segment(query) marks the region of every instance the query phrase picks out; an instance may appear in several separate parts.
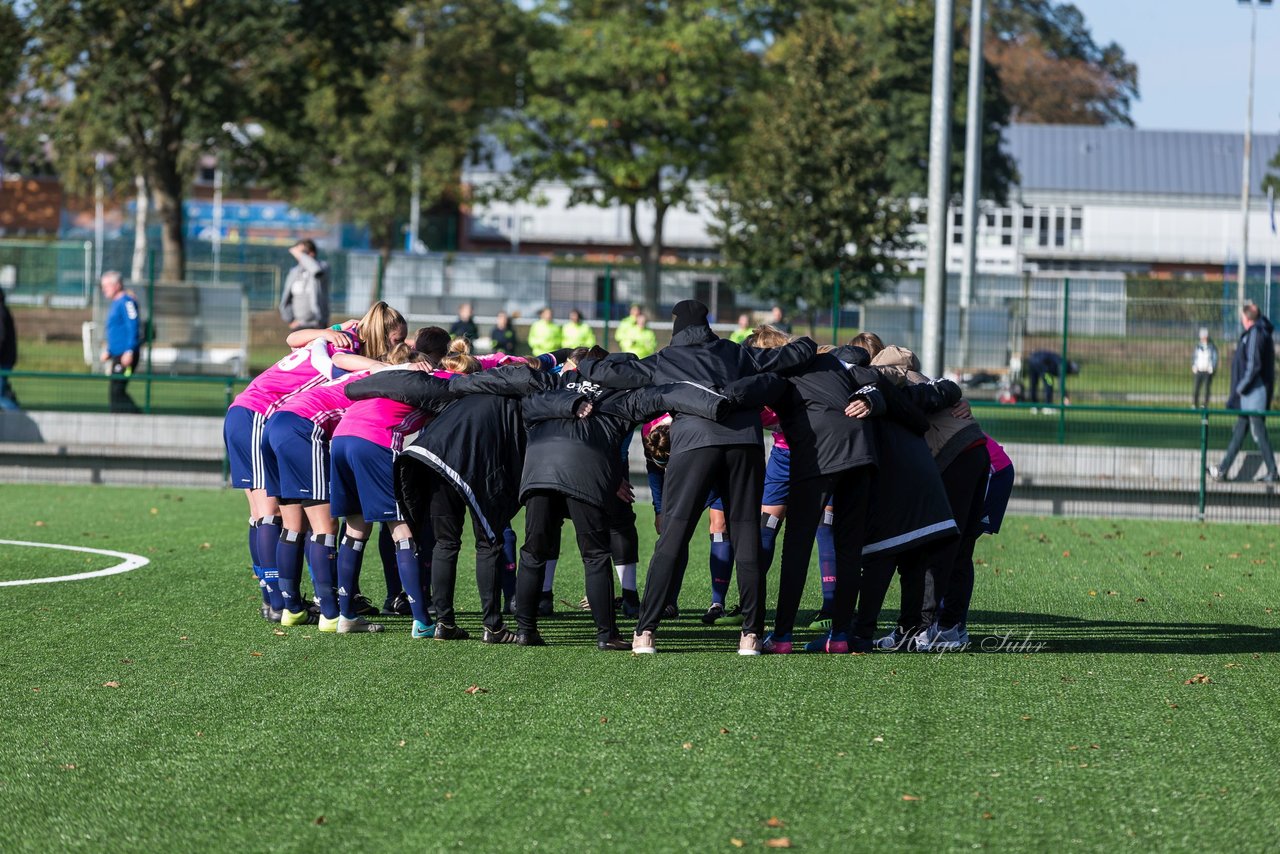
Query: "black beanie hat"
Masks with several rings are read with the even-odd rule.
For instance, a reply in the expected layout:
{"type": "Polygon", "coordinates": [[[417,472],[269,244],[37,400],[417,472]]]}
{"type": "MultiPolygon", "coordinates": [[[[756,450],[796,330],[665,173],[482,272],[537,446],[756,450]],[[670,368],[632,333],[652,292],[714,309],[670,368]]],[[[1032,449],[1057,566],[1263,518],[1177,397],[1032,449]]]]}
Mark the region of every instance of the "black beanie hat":
{"type": "Polygon", "coordinates": [[[708,306],[696,300],[683,300],[675,305],[673,309],[673,335],[677,334],[686,328],[693,326],[708,326],[707,318],[709,313],[708,306]]]}

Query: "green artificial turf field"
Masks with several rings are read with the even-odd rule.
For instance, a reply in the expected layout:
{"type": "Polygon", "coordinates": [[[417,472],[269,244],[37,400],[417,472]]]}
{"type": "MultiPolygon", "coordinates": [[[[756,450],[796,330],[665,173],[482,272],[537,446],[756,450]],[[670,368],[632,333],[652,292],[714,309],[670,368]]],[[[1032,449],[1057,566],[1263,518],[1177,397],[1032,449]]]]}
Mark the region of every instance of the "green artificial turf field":
{"type": "MultiPolygon", "coordinates": [[[[729,851],[773,846],[840,851],[999,849],[1273,849],[1276,825],[1280,622],[1275,528],[1010,518],[1001,536],[980,542],[973,639],[1009,636],[1004,652],[739,658],[733,628],[706,629],[695,618],[706,603],[705,537],[695,539],[679,618],[663,626],[654,658],[596,652],[586,614],[567,613],[543,622],[551,647],[536,649],[410,640],[405,619],[395,619],[385,635],[321,636],[312,627],[278,630],[260,620],[244,547],[244,499],[229,492],[0,486],[0,537],[139,553],[153,562],[126,574],[63,583],[0,587],[0,851],[390,850],[729,851]]],[[[88,554],[0,545],[0,580],[86,572],[119,561],[88,554]]],[[[581,570],[566,539],[556,597],[574,602],[582,595],[581,570]]],[[[463,626],[479,629],[473,585],[463,582],[463,626]]],[[[383,591],[375,557],[366,567],[365,588],[377,599],[383,591]]],[[[643,558],[653,542],[647,508],[642,510],[643,558]]]]}

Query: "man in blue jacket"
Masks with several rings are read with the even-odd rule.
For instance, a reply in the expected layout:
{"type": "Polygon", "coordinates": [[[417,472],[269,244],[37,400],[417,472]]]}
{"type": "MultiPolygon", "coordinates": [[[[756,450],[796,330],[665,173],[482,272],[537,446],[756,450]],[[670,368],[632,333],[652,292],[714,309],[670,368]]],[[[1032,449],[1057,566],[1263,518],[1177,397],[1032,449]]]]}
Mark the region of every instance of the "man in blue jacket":
{"type": "MultiPolygon", "coordinates": [[[[1231,372],[1231,388],[1227,401],[1227,408],[1259,413],[1271,408],[1275,371],[1275,355],[1272,324],[1253,303],[1247,303],[1241,311],[1243,331],[1233,357],[1231,372]]],[[[1243,443],[1246,428],[1250,431],[1259,449],[1263,465],[1253,480],[1271,483],[1278,481],[1276,465],[1262,414],[1238,416],[1234,431],[1225,454],[1219,465],[1209,467],[1209,473],[1215,480],[1227,480],[1233,462],[1243,443]]]]}
{"type": "Polygon", "coordinates": [[[138,305],[134,297],[125,291],[121,274],[115,271],[108,271],[102,275],[100,284],[103,295],[110,302],[107,313],[105,346],[101,356],[101,361],[110,363],[111,380],[109,397],[111,413],[138,413],[140,409],[126,392],[127,382],[138,362],[141,351],[141,326],[138,305]]]}

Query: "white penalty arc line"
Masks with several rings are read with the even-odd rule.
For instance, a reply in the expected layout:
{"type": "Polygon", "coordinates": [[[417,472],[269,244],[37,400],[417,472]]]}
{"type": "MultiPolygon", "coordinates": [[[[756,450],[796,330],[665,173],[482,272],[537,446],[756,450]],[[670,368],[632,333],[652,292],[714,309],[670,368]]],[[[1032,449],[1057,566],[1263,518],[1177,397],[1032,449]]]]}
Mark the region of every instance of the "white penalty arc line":
{"type": "Polygon", "coordinates": [[[7,545],[54,549],[94,554],[123,559],[121,563],[104,569],[61,576],[0,581],[0,587],[72,581],[114,575],[128,572],[149,564],[149,559],[135,554],[99,549],[58,544],[0,539],[0,545],[7,545]]]}

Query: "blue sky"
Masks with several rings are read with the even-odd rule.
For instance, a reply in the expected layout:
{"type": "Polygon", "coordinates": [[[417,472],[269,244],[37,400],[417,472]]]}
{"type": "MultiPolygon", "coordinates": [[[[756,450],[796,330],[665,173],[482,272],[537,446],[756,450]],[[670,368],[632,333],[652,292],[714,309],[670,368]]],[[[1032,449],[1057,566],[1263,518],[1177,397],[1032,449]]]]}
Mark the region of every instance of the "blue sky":
{"type": "MultiPolygon", "coordinates": [[[[1138,127],[1152,129],[1244,131],[1249,50],[1249,9],[1234,0],[1071,0],[1084,14],[1097,43],[1118,42],[1138,65],[1141,99],[1133,105],[1132,115],[1138,127]]],[[[1257,53],[1254,111],[1254,130],[1267,133],[1280,132],[1280,4],[1258,8],[1257,53]]]]}

